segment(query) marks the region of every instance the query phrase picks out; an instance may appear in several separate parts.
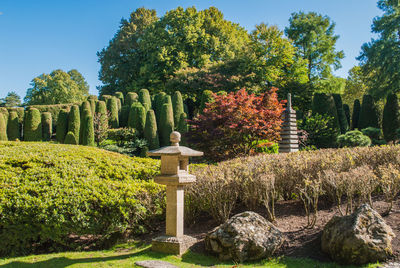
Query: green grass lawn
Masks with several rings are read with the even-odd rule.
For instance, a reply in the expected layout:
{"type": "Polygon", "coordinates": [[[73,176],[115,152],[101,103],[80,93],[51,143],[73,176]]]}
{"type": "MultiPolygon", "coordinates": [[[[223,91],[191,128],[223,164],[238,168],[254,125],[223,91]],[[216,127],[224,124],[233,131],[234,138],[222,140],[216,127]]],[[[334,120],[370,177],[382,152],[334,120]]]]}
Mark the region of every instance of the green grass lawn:
{"type": "MultiPolygon", "coordinates": [[[[0,259],[0,267],[13,267],[17,268],[32,267],[51,267],[55,268],[62,267],[135,267],[134,262],[142,260],[162,260],[167,261],[179,267],[271,267],[275,268],[282,267],[294,268],[299,267],[343,267],[338,265],[330,263],[323,263],[307,259],[283,258],[274,259],[242,264],[228,263],[224,263],[213,257],[195,253],[189,252],[180,257],[157,253],[152,252],[149,245],[142,245],[139,243],[130,243],[117,246],[110,250],[85,252],[69,252],[40,255],[34,255],[23,257],[0,259]]],[[[375,265],[368,265],[363,267],[377,267],[376,263],[375,265]]]]}

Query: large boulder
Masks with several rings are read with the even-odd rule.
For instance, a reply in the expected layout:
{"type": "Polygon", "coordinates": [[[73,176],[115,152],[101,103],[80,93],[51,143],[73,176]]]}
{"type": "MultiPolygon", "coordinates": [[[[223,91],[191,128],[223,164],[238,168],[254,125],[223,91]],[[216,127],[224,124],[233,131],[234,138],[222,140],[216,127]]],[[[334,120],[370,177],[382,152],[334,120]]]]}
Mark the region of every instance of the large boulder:
{"type": "Polygon", "coordinates": [[[381,216],[367,204],[364,204],[351,215],[340,217],[335,216],[328,222],[324,228],[321,241],[322,251],[328,254],[335,261],[348,264],[362,264],[379,261],[383,261],[392,255],[392,249],[391,240],[395,236],[391,228],[385,222],[381,216]]]}
{"type": "Polygon", "coordinates": [[[255,260],[271,256],[282,244],[284,240],[282,233],[272,224],[260,215],[256,213],[248,211],[236,215],[223,224],[208,233],[205,239],[206,250],[210,251],[218,255],[221,260],[232,260],[242,262],[248,260],[255,260]]]}

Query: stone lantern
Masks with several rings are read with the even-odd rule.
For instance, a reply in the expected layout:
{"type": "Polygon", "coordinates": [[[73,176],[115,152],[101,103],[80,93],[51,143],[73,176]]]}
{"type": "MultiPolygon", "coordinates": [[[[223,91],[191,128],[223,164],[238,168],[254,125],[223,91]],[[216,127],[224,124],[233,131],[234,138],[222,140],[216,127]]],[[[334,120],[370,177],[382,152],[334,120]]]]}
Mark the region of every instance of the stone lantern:
{"type": "Polygon", "coordinates": [[[158,252],[181,255],[191,246],[196,242],[195,238],[184,235],[184,185],[194,183],[197,178],[193,175],[189,174],[189,157],[194,156],[202,156],[203,152],[196,151],[184,146],[179,146],[181,135],[179,132],[173,131],[170,136],[171,146],[164,147],[148,152],[148,156],[161,156],[161,174],[155,178],[155,182],[161,184],[166,185],[166,235],[155,238],[152,242],[152,250],[158,252]]]}
{"type": "Polygon", "coordinates": [[[296,112],[292,107],[291,95],[292,94],[288,93],[287,100],[287,106],[285,110],[282,115],[283,122],[282,127],[281,135],[281,139],[279,142],[279,153],[283,153],[296,152],[299,150],[299,140],[297,131],[296,112]]]}

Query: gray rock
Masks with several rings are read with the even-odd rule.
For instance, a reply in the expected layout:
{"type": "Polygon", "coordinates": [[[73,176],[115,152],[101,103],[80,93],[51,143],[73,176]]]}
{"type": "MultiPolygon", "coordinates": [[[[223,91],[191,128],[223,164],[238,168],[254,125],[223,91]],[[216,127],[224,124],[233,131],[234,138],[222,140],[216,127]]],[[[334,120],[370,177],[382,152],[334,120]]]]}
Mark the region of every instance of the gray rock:
{"type": "Polygon", "coordinates": [[[206,250],[210,251],[218,255],[221,260],[232,260],[242,262],[248,260],[255,260],[265,258],[270,256],[283,244],[284,240],[282,233],[271,223],[257,213],[248,211],[236,215],[223,224],[208,233],[205,239],[206,250]]]}
{"type": "Polygon", "coordinates": [[[323,231],[321,243],[322,251],[328,254],[335,261],[348,264],[362,264],[379,261],[383,261],[392,255],[392,248],[391,241],[395,236],[391,228],[385,222],[381,216],[367,204],[364,204],[351,215],[340,217],[334,216],[326,225],[323,231]]]}
{"type": "Polygon", "coordinates": [[[139,261],[135,262],[136,265],[141,267],[150,268],[178,268],[178,267],[170,263],[165,261],[153,260],[147,260],[145,261],[139,261]]]}

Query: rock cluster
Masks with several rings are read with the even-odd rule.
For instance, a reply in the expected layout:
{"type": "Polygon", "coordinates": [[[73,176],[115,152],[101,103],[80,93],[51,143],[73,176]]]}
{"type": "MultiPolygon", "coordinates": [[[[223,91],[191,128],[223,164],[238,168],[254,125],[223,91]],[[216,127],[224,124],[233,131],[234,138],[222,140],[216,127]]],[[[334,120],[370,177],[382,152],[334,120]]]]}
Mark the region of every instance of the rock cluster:
{"type": "Polygon", "coordinates": [[[255,260],[265,258],[270,256],[281,246],[284,241],[282,233],[271,223],[257,213],[248,211],[236,215],[223,224],[208,233],[205,239],[206,250],[210,251],[218,255],[221,260],[232,260],[240,262],[248,260],[255,260]]]}

